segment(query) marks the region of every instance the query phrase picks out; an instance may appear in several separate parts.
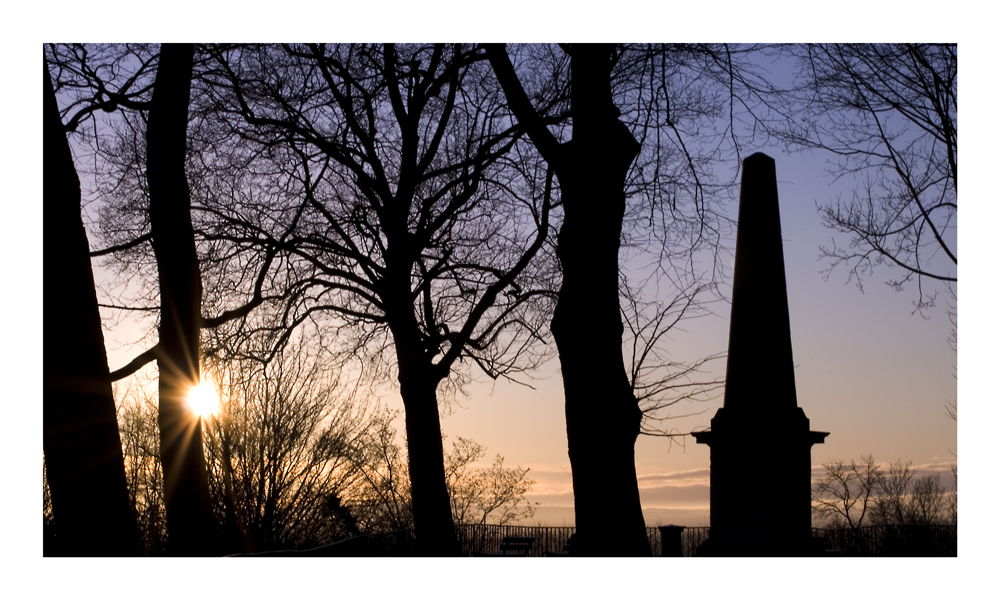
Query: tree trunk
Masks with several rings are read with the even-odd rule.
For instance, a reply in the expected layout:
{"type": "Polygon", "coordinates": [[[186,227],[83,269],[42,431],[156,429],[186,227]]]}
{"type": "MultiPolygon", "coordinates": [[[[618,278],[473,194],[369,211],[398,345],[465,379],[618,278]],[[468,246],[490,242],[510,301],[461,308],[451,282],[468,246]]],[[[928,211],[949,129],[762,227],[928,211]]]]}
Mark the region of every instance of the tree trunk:
{"type": "Polygon", "coordinates": [[[86,234],[81,215],[80,185],[60,118],[53,89],[46,70],[43,133],[43,448],[59,547],[45,546],[44,555],[65,554],[79,556],[122,556],[138,554],[138,532],[134,514],[129,503],[122,450],[86,234]]]}
{"type": "Polygon", "coordinates": [[[619,112],[612,102],[610,83],[611,47],[574,44],[571,57],[573,137],[556,171],[561,186],[565,217],[558,239],[557,253],[564,273],[552,325],[562,368],[566,404],[567,434],[574,490],[577,536],[573,548],[585,555],[651,555],[640,504],[634,458],[634,444],[640,430],[641,412],[629,384],[622,351],[622,326],[619,301],[618,258],[625,203],[625,181],[629,166],[638,153],[639,145],[618,118],[619,112]]]}
{"type": "Polygon", "coordinates": [[[159,330],[159,416],[161,460],[163,469],[169,543],[168,550],[171,555],[202,555],[211,553],[212,525],[200,418],[185,406],[185,395],[200,381],[199,352],[200,312],[202,286],[190,215],[190,196],[184,168],[187,147],[186,134],[194,48],[186,44],[163,44],[147,127],[147,175],[150,199],[150,225],[160,284],[161,320],[159,330]]]}
{"type": "MultiPolygon", "coordinates": [[[[401,397],[404,403],[408,462],[414,523],[420,555],[428,556],[454,556],[459,552],[451,511],[443,460],[443,445],[436,390],[441,379],[421,343],[409,289],[409,277],[390,277],[389,284],[396,283],[396,293],[390,293],[386,303],[386,312],[396,351],[401,397]]],[[[409,269],[400,269],[395,274],[409,273],[409,269]]]]}
{"type": "Polygon", "coordinates": [[[429,556],[454,556],[458,551],[443,463],[443,446],[436,391],[436,381],[409,368],[400,367],[400,383],[405,412],[409,473],[410,477],[414,524],[421,554],[429,556]]]}

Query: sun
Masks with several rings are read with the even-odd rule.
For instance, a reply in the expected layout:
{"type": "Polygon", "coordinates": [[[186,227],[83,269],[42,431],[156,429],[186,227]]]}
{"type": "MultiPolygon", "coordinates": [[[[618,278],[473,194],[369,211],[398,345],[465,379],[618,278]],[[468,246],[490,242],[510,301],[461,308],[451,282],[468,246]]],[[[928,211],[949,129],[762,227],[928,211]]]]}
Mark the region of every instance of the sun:
{"type": "Polygon", "coordinates": [[[210,380],[204,378],[199,385],[192,388],[188,393],[186,402],[189,409],[194,413],[200,417],[210,417],[218,412],[220,403],[219,394],[217,390],[210,380]]]}

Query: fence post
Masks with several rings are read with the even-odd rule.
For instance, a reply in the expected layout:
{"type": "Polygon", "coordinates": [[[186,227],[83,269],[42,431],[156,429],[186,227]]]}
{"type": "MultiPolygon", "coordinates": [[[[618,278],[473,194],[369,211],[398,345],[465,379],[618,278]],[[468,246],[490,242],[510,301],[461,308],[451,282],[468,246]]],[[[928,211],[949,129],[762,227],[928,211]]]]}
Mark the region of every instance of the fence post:
{"type": "Polygon", "coordinates": [[[683,556],[682,543],[682,533],[685,528],[684,526],[670,525],[658,527],[661,539],[661,556],[666,557],[679,557],[683,556]]]}

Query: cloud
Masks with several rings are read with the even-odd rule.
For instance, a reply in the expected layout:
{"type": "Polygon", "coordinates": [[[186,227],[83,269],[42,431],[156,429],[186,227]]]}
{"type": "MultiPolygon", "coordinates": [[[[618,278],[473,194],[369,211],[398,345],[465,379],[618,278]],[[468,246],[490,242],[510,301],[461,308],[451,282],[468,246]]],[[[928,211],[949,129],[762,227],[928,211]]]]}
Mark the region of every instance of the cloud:
{"type": "Polygon", "coordinates": [[[671,508],[708,509],[710,504],[709,484],[667,485],[640,487],[640,495],[642,506],[646,508],[671,508]]]}
{"type": "Polygon", "coordinates": [[[535,481],[531,493],[527,494],[528,501],[539,502],[548,506],[573,506],[572,480],[568,466],[541,464],[543,465],[527,465],[529,468],[528,477],[535,481]]]}
{"type": "MultiPolygon", "coordinates": [[[[641,501],[644,509],[684,509],[707,510],[709,503],[709,469],[704,468],[685,471],[648,473],[637,476],[641,501]]],[[[573,506],[572,478],[568,468],[560,465],[531,465],[529,475],[536,482],[531,492],[527,497],[530,502],[537,502],[544,507],[573,506]]],[[[609,490],[609,498],[614,493],[609,490]]]]}
{"type": "MultiPolygon", "coordinates": [[[[700,468],[683,471],[644,473],[637,476],[642,506],[649,519],[654,512],[662,522],[676,522],[691,526],[704,524],[710,505],[710,468],[700,468]],[[680,518],[683,514],[694,515],[687,518],[680,518]]],[[[546,514],[542,516],[555,518],[556,513],[561,516],[555,520],[556,525],[567,515],[572,515],[573,497],[572,480],[569,465],[530,465],[529,477],[537,481],[531,493],[527,495],[529,501],[539,503],[540,507],[556,512],[551,515],[546,514]]],[[[936,474],[940,475],[942,484],[949,489],[954,483],[951,470],[952,463],[943,462],[910,466],[915,478],[936,474]]],[[[826,474],[822,464],[812,465],[812,478],[814,484],[826,474]]],[[[888,469],[889,462],[882,462],[882,470],[888,469]]],[[[762,468],[758,465],[748,464],[748,468],[762,468]]],[[[609,503],[614,493],[609,489],[609,503]]]]}
{"type": "Polygon", "coordinates": [[[705,468],[691,470],[665,473],[650,473],[637,476],[640,489],[665,485],[680,486],[699,485],[707,485],[710,479],[710,469],[705,468]]]}

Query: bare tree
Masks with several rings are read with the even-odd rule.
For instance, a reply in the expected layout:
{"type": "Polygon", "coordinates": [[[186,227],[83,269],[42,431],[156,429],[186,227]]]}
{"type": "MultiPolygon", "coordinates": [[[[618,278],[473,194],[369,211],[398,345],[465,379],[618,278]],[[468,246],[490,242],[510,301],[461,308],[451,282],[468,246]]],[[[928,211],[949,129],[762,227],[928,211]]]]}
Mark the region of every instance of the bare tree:
{"type": "Polygon", "coordinates": [[[211,531],[211,516],[200,420],[185,403],[190,391],[200,383],[200,338],[202,283],[191,218],[191,199],[186,174],[188,108],[195,50],[193,45],[165,44],[161,47],[159,65],[150,106],[147,132],[146,171],[149,187],[149,215],[151,242],[157,264],[161,313],[157,357],[159,371],[158,416],[170,554],[193,555],[213,551],[206,534],[211,531]]]}
{"type": "Polygon", "coordinates": [[[545,126],[544,113],[534,107],[503,45],[489,47],[490,61],[505,92],[509,106],[559,180],[564,217],[559,234],[557,252],[562,268],[562,282],[551,328],[559,352],[566,400],[567,430],[580,548],[585,554],[611,553],[629,555],[650,555],[635,476],[634,445],[643,417],[624,370],[618,291],[618,257],[625,205],[625,177],[641,146],[618,118],[620,112],[612,100],[611,75],[617,55],[613,46],[576,45],[570,50],[572,142],[562,142],[545,126]],[[619,496],[621,527],[604,527],[603,491],[610,486],[619,496]]]}
{"type": "MultiPolygon", "coordinates": [[[[674,308],[713,286],[700,281],[695,264],[708,264],[709,280],[721,274],[719,244],[728,221],[712,207],[707,163],[726,154],[727,140],[735,140],[736,98],[744,97],[744,109],[756,94],[734,66],[739,53],[725,47],[654,45],[620,46],[601,45],[517,46],[509,49],[495,44],[487,51],[510,108],[558,179],[562,218],[556,252],[562,268],[562,282],[551,326],[561,361],[566,401],[567,428],[580,552],[587,554],[649,555],[635,478],[634,445],[645,417],[673,400],[659,393],[667,391],[673,369],[663,369],[651,380],[648,370],[657,368],[650,352],[662,338],[674,308]],[[631,380],[624,364],[622,315],[619,294],[620,254],[638,247],[650,249],[656,273],[677,290],[678,302],[650,312],[643,321],[630,323],[634,351],[631,380]],[[605,527],[604,498],[606,488],[615,488],[623,514],[616,529],[605,527]],[[706,121],[725,110],[730,117],[723,136],[706,121]],[[552,122],[552,115],[567,112],[569,120],[552,122]]],[[[697,362],[675,371],[678,384],[702,365],[697,362]]]]}
{"type": "MultiPolygon", "coordinates": [[[[486,448],[473,440],[459,437],[453,442],[451,451],[443,456],[453,517],[456,523],[491,523],[504,524],[532,517],[535,508],[526,498],[535,482],[526,476],[530,469],[520,467],[503,467],[504,459],[501,455],[495,455],[492,465],[475,467],[477,461],[485,456],[486,448]]],[[[369,444],[360,449],[365,457],[358,465],[363,475],[363,485],[353,487],[345,501],[364,531],[382,531],[412,528],[412,505],[405,457],[394,439],[394,431],[391,427],[378,430],[380,434],[376,444],[369,444]]]]}
{"type": "Polygon", "coordinates": [[[887,471],[883,473],[878,482],[874,503],[872,519],[882,524],[901,524],[907,522],[907,498],[912,486],[914,474],[910,468],[912,463],[897,461],[889,465],[887,471]]]}
{"type": "Polygon", "coordinates": [[[338,365],[323,357],[314,340],[301,335],[270,362],[249,359],[214,364],[209,368],[219,387],[222,400],[219,413],[206,421],[210,481],[216,505],[216,521],[225,524],[233,551],[255,551],[315,546],[360,533],[356,519],[345,508],[352,492],[361,482],[362,457],[383,425],[376,408],[341,389],[338,365]]]}
{"type": "MultiPolygon", "coordinates": [[[[337,386],[337,369],[327,361],[316,361],[314,346],[299,338],[268,364],[250,358],[223,364],[212,360],[203,368],[207,380],[220,391],[219,414],[204,417],[205,449],[213,511],[210,527],[222,537],[221,553],[312,547],[364,532],[364,527],[349,508],[358,500],[365,481],[360,475],[361,468],[371,468],[369,448],[377,445],[381,431],[388,426],[388,419],[347,396],[337,386]]],[[[146,555],[164,555],[168,536],[158,432],[155,387],[135,384],[119,392],[123,399],[119,411],[130,500],[139,518],[146,555]]]]}
{"type": "MultiPolygon", "coordinates": [[[[251,358],[225,363],[210,361],[204,373],[218,384],[221,402],[218,413],[205,419],[205,446],[214,511],[214,528],[226,535],[224,553],[316,547],[355,535],[413,528],[412,507],[406,458],[396,441],[391,414],[357,401],[338,386],[339,367],[327,360],[317,360],[315,339],[298,336],[268,364],[251,358]]],[[[475,466],[485,454],[484,446],[460,437],[445,456],[448,487],[456,522],[505,523],[530,517],[535,509],[525,498],[534,482],[527,477],[528,469],[505,467],[499,454],[490,466],[475,466]]],[[[163,554],[167,535],[156,423],[156,404],[143,385],[121,392],[126,398],[119,412],[131,501],[140,518],[147,555],[163,554]]]]}
{"type": "Polygon", "coordinates": [[[825,475],[814,487],[814,510],[821,521],[856,530],[863,525],[931,525],[957,521],[957,507],[952,511],[953,495],[942,485],[938,473],[916,477],[910,462],[896,461],[884,469],[870,454],[849,462],[837,461],[824,464],[825,475]]]}
{"type": "MultiPolygon", "coordinates": [[[[105,126],[104,116],[124,110],[147,109],[156,69],[156,56],[146,45],[51,45],[46,47],[46,63],[55,83],[66,130],[83,144],[77,150],[77,163],[84,168],[90,158],[83,149],[96,140],[105,126]]],[[[131,552],[162,555],[166,537],[155,401],[144,396],[136,402],[127,402],[118,407],[114,445],[124,458],[122,486],[126,494],[127,509],[133,530],[138,524],[138,536],[131,552]]],[[[88,545],[92,551],[114,540],[100,514],[115,504],[101,501],[100,486],[90,485],[85,497],[103,504],[95,510],[88,509],[88,500],[77,503],[78,509],[88,511],[85,521],[100,529],[88,536],[88,545]]],[[[90,252],[83,250],[89,271],[90,257],[106,255],[111,252],[124,252],[149,240],[148,232],[119,247],[90,252]]],[[[98,345],[85,352],[90,360],[105,356],[103,338],[98,345]]],[[[53,332],[63,329],[56,319],[47,314],[45,330],[53,332]]],[[[45,238],[55,244],[65,244],[66,235],[47,232],[45,238]]],[[[67,299],[65,287],[45,286],[54,292],[59,290],[63,300],[67,299]]],[[[46,264],[44,273],[54,275],[59,271],[46,264]]],[[[109,375],[108,391],[112,398],[120,396],[118,390],[113,394],[109,375]]],[[[88,286],[92,295],[95,288],[92,276],[88,286]]],[[[58,253],[46,251],[46,256],[56,257],[58,253]]],[[[76,181],[79,195],[79,181],[74,173],[72,181],[76,181]]],[[[57,347],[46,342],[47,349],[57,347]]],[[[91,420],[80,418],[78,424],[91,420]]]]}
{"type": "MultiPolygon", "coordinates": [[[[199,381],[199,327],[216,325],[236,316],[224,315],[207,324],[201,316],[202,286],[191,223],[189,190],[185,175],[189,94],[193,69],[193,46],[164,46],[162,54],[144,45],[95,45],[51,45],[48,54],[74,128],[92,124],[93,131],[83,136],[95,151],[95,163],[110,156],[100,146],[108,125],[95,117],[98,108],[106,112],[128,109],[135,115],[121,120],[132,133],[131,171],[134,188],[125,191],[133,222],[108,208],[107,197],[101,209],[115,234],[112,246],[89,253],[93,256],[119,255],[127,265],[150,242],[152,257],[139,265],[156,271],[156,284],[143,288],[150,302],[138,307],[100,304],[111,309],[144,311],[160,316],[158,343],[110,375],[112,382],[128,376],[153,360],[158,360],[160,371],[159,427],[161,437],[160,450],[165,453],[167,513],[172,523],[172,552],[183,554],[211,551],[200,537],[209,530],[210,515],[199,424],[184,405],[185,394],[199,381]],[[134,122],[143,124],[138,136],[134,122]]],[[[256,305],[252,302],[236,311],[241,314],[256,305]]]]}
{"type": "Polygon", "coordinates": [[[525,499],[535,482],[526,476],[530,469],[519,467],[512,468],[503,466],[504,458],[498,454],[490,466],[471,469],[471,465],[486,455],[486,448],[470,439],[458,437],[453,443],[452,451],[445,456],[445,466],[454,520],[458,523],[492,523],[502,525],[530,518],[534,515],[535,507],[525,499]]]}
{"type": "Polygon", "coordinates": [[[163,478],[159,446],[159,428],[157,422],[158,409],[153,381],[148,381],[124,388],[123,384],[116,384],[116,397],[120,398],[118,409],[119,428],[125,460],[125,467],[129,500],[139,528],[139,536],[142,553],[147,556],[161,556],[166,554],[167,533],[163,478]]]}
{"type": "Polygon", "coordinates": [[[371,442],[358,450],[354,463],[362,477],[360,483],[354,487],[346,501],[351,514],[358,524],[359,530],[363,532],[394,531],[413,527],[413,517],[409,478],[405,454],[396,441],[397,432],[391,424],[395,417],[394,413],[387,411],[380,418],[381,426],[374,430],[371,442]]]}
{"type": "Polygon", "coordinates": [[[816,148],[833,153],[832,170],[837,177],[855,177],[858,186],[852,198],[820,208],[826,226],[849,237],[849,244],[824,247],[821,253],[831,261],[830,270],[844,264],[858,286],[881,265],[901,273],[886,282],[897,290],[914,281],[917,286],[917,310],[934,305],[940,283],[954,299],[957,269],[957,46],[946,44],[830,44],[792,47],[801,64],[797,89],[785,99],[794,101],[787,124],[786,138],[797,147],[816,148]]]}
{"type": "Polygon", "coordinates": [[[50,78],[46,67],[44,105],[44,222],[44,273],[43,440],[45,476],[50,491],[51,511],[56,529],[56,548],[46,545],[46,553],[64,553],[72,555],[131,555],[137,551],[136,523],[127,503],[122,452],[115,416],[115,408],[88,248],[88,241],[81,215],[81,189],[50,78]]]}
{"type": "MultiPolygon", "coordinates": [[[[182,554],[198,553],[205,549],[201,536],[209,529],[208,497],[198,424],[184,404],[185,395],[198,381],[198,331],[200,316],[201,286],[190,221],[190,203],[185,173],[187,109],[194,47],[164,46],[162,57],[144,48],[72,45],[51,47],[52,61],[71,109],[80,107],[71,119],[71,124],[93,123],[92,141],[98,139],[99,126],[93,115],[98,108],[111,112],[121,107],[148,112],[149,134],[143,165],[148,184],[148,232],[113,247],[91,253],[91,257],[133,249],[147,241],[152,242],[158,274],[160,305],[149,309],[161,312],[159,343],[135,359],[125,370],[128,375],[154,358],[159,358],[160,376],[159,417],[160,449],[165,455],[165,498],[173,551],[182,554]],[[107,82],[125,78],[118,90],[110,89],[107,82]],[[156,65],[154,82],[147,81],[152,64],[156,65]]],[[[113,373],[111,379],[119,379],[123,373],[113,373]]]]}
{"type": "MultiPolygon", "coordinates": [[[[950,494],[941,483],[939,474],[932,474],[916,477],[909,462],[904,463],[898,460],[889,466],[880,480],[872,510],[872,521],[884,525],[919,525],[942,524],[951,520],[950,494]]],[[[957,508],[952,512],[957,518],[957,508]]]]}
{"type": "Polygon", "coordinates": [[[957,511],[958,507],[957,494],[957,465],[952,465],[951,470],[954,480],[952,488],[947,495],[946,505],[947,517],[949,523],[957,527],[957,511]]]}
{"type": "Polygon", "coordinates": [[[642,294],[631,287],[623,275],[620,287],[622,294],[622,319],[625,326],[626,356],[630,384],[643,412],[641,433],[645,435],[660,436],[683,440],[687,433],[668,427],[668,422],[672,419],[697,413],[676,414],[668,411],[670,407],[685,406],[691,402],[704,402],[715,398],[725,385],[724,378],[708,376],[705,372],[712,362],[725,358],[725,353],[718,353],[691,361],[673,360],[667,343],[683,321],[705,315],[708,309],[697,299],[703,290],[697,286],[692,286],[667,304],[658,300],[641,301],[642,294]]]}
{"type": "Polygon", "coordinates": [[[929,525],[942,523],[946,518],[948,507],[948,492],[941,483],[939,473],[924,476],[914,481],[910,494],[907,520],[908,524],[929,525]]]}
{"type": "Polygon", "coordinates": [[[206,103],[205,140],[220,132],[201,155],[209,167],[232,168],[232,155],[249,151],[252,169],[277,175],[282,183],[275,193],[255,202],[267,216],[261,220],[233,214],[229,199],[205,197],[205,214],[219,224],[205,239],[233,243],[262,243],[287,253],[278,322],[242,322],[235,328],[268,337],[277,349],[295,327],[307,320],[323,321],[328,332],[355,349],[370,372],[397,380],[404,403],[414,518],[431,554],[456,550],[443,466],[438,387],[459,386],[471,363],[491,377],[506,377],[538,363],[552,271],[537,266],[548,235],[551,188],[529,144],[520,143],[521,131],[505,116],[481,50],[473,46],[313,46],[217,47],[206,103]],[[295,220],[295,232],[275,235],[269,225],[295,220]],[[234,234],[229,226],[235,219],[244,233],[234,234]]]}
{"type": "Polygon", "coordinates": [[[837,526],[845,526],[855,530],[872,518],[869,513],[870,505],[881,486],[884,475],[871,455],[861,457],[860,463],[853,459],[848,463],[834,461],[823,465],[825,472],[824,477],[815,485],[813,498],[814,509],[821,521],[829,522],[837,526]]]}

